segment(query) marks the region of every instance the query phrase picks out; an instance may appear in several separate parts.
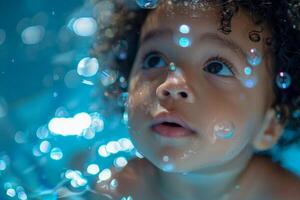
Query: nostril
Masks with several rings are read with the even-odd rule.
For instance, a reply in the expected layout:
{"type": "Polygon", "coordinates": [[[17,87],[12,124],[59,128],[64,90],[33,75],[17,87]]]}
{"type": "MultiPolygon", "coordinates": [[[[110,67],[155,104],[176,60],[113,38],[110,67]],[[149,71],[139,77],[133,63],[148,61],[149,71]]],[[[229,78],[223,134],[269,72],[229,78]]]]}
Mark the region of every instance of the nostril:
{"type": "Polygon", "coordinates": [[[188,96],[186,92],[180,92],[180,94],[183,98],[187,98],[188,96]]]}
{"type": "Polygon", "coordinates": [[[169,96],[170,93],[168,92],[170,91],[164,90],[163,93],[164,96],[169,96]]]}

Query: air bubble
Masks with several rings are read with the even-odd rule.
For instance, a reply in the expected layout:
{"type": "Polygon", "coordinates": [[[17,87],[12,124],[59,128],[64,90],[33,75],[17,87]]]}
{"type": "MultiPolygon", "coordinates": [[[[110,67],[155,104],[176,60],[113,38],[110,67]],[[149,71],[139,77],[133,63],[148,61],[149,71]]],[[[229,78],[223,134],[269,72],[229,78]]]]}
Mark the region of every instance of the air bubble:
{"type": "Polygon", "coordinates": [[[106,145],[102,145],[98,148],[98,152],[99,156],[103,157],[107,157],[111,155],[110,154],[106,149],[106,145]]]}
{"type": "Polygon", "coordinates": [[[99,173],[99,166],[96,164],[90,164],[87,168],[87,172],[92,175],[95,175],[99,173]]]}
{"type": "Polygon", "coordinates": [[[38,43],[42,40],[44,36],[45,30],[43,26],[30,26],[23,30],[21,36],[23,43],[29,45],[33,45],[38,43]]]}
{"type": "Polygon", "coordinates": [[[95,130],[91,127],[88,128],[83,130],[82,136],[86,139],[90,140],[91,138],[92,140],[95,136],[95,130]]]}
{"type": "Polygon", "coordinates": [[[104,130],[104,122],[100,114],[98,113],[94,113],[90,114],[90,115],[92,119],[91,126],[96,132],[100,132],[104,130]]]}
{"type": "Polygon", "coordinates": [[[185,37],[180,37],[178,40],[178,45],[181,47],[186,48],[190,46],[191,46],[191,40],[189,38],[185,37]]]}
{"type": "Polygon", "coordinates": [[[190,29],[188,25],[183,24],[183,26],[182,24],[179,28],[179,32],[183,34],[188,34],[190,31],[190,29]]]}
{"type": "Polygon", "coordinates": [[[158,5],[158,0],[136,0],[136,4],[137,3],[139,7],[147,9],[153,9],[157,7],[158,5]]]}
{"type": "Polygon", "coordinates": [[[247,78],[242,78],[241,80],[243,85],[247,88],[252,88],[256,86],[257,82],[257,78],[255,76],[251,76],[247,78]]]}
{"type": "Polygon", "coordinates": [[[49,135],[49,131],[47,127],[48,126],[42,125],[44,126],[41,126],[37,129],[36,136],[40,139],[42,140],[47,138],[49,135]]]}
{"type": "Polygon", "coordinates": [[[252,66],[256,66],[260,64],[262,61],[262,56],[260,52],[255,48],[252,48],[248,53],[247,55],[247,59],[248,63],[252,66]]]}
{"type": "Polygon", "coordinates": [[[21,200],[27,200],[27,196],[25,192],[24,191],[20,191],[19,193],[18,191],[18,198],[21,200]]]}
{"type": "Polygon", "coordinates": [[[126,166],[128,162],[126,158],[124,157],[119,157],[115,159],[114,164],[115,167],[122,168],[126,166]]]}
{"type": "Polygon", "coordinates": [[[125,111],[123,114],[123,116],[122,120],[123,124],[128,125],[128,112],[125,111]]]}
{"type": "Polygon", "coordinates": [[[115,190],[118,186],[118,182],[117,179],[113,179],[110,183],[110,188],[111,190],[115,190]]]}
{"type": "Polygon", "coordinates": [[[117,101],[119,106],[122,107],[126,107],[128,104],[128,92],[124,92],[122,93],[118,96],[118,100],[117,101]]]}
{"type": "Polygon", "coordinates": [[[60,148],[55,147],[55,148],[52,149],[50,155],[50,157],[54,160],[58,160],[62,159],[63,155],[63,154],[60,148]]]}
{"type": "Polygon", "coordinates": [[[78,64],[77,69],[77,73],[82,76],[86,77],[90,77],[95,75],[98,72],[99,66],[98,60],[95,58],[86,57],[82,59],[81,59],[79,63],[78,64]]]}
{"type": "Polygon", "coordinates": [[[105,169],[99,173],[99,180],[100,182],[103,181],[110,179],[112,174],[110,169],[105,169]]]}
{"type": "Polygon", "coordinates": [[[109,69],[105,69],[101,71],[100,76],[100,80],[103,86],[108,86],[114,83],[117,79],[118,75],[116,71],[109,69]]]}
{"type": "Polygon", "coordinates": [[[233,123],[228,121],[224,121],[219,123],[214,126],[214,134],[217,138],[222,139],[231,139],[234,135],[235,131],[235,127],[233,123]]]}
{"type": "Polygon", "coordinates": [[[281,72],[277,75],[276,80],[277,86],[282,89],[286,89],[290,86],[291,82],[291,78],[289,74],[286,72],[281,72]]]}
{"type": "Polygon", "coordinates": [[[9,188],[9,190],[8,188],[6,192],[7,196],[14,198],[12,197],[15,197],[16,193],[15,189],[11,188],[9,188]]]}
{"type": "Polygon", "coordinates": [[[40,147],[39,148],[42,153],[48,153],[50,151],[51,145],[49,141],[45,140],[46,141],[42,141],[40,144],[40,147]]]}
{"type": "Polygon", "coordinates": [[[244,71],[245,75],[250,76],[252,74],[252,70],[251,67],[248,66],[244,68],[244,71]]]}
{"type": "Polygon", "coordinates": [[[119,40],[112,48],[114,53],[118,59],[123,60],[125,60],[127,58],[128,44],[126,40],[119,40]]]}
{"type": "Polygon", "coordinates": [[[168,162],[169,160],[169,156],[163,156],[163,158],[162,158],[164,162],[168,162]]]}

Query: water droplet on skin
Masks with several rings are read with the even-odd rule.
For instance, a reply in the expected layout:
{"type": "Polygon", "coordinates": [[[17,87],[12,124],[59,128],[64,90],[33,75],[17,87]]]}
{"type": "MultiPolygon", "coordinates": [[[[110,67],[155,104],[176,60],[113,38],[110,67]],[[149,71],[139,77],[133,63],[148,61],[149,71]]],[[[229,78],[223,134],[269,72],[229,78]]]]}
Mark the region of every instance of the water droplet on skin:
{"type": "Polygon", "coordinates": [[[252,74],[252,70],[251,67],[248,66],[244,68],[244,74],[248,76],[250,76],[252,74]]]}
{"type": "Polygon", "coordinates": [[[164,162],[168,162],[169,160],[169,156],[163,156],[163,160],[164,162]]]}
{"type": "Polygon", "coordinates": [[[276,80],[276,82],[277,86],[281,89],[286,89],[290,86],[291,82],[291,78],[289,74],[286,72],[281,72],[277,75],[276,80]]]}
{"type": "Polygon", "coordinates": [[[260,52],[255,48],[252,48],[247,54],[247,59],[248,63],[252,66],[256,66],[259,65],[262,61],[262,56],[260,52]]]}
{"type": "Polygon", "coordinates": [[[142,8],[147,9],[153,9],[157,7],[158,5],[158,0],[136,0],[137,5],[142,8]]]}
{"type": "Polygon", "coordinates": [[[217,123],[214,127],[214,135],[219,139],[231,139],[234,135],[235,131],[235,127],[233,123],[228,121],[224,121],[224,122],[217,123]]]}
{"type": "Polygon", "coordinates": [[[181,47],[186,48],[191,46],[191,40],[187,37],[180,37],[177,42],[177,44],[181,47]]]}
{"type": "Polygon", "coordinates": [[[5,170],[7,165],[5,161],[4,160],[0,160],[0,171],[4,171],[5,170]]]}
{"type": "Polygon", "coordinates": [[[247,88],[253,88],[255,87],[257,83],[257,79],[256,76],[251,76],[247,78],[242,78],[241,81],[243,85],[247,88]]]}
{"type": "Polygon", "coordinates": [[[184,24],[182,24],[179,28],[179,32],[183,34],[188,34],[190,31],[190,27],[188,25],[184,24]]]}

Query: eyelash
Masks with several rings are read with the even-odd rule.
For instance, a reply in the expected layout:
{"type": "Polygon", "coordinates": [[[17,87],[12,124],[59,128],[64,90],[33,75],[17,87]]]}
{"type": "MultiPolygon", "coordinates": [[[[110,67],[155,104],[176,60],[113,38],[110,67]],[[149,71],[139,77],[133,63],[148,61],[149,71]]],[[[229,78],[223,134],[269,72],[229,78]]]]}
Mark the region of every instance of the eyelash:
{"type": "MultiPolygon", "coordinates": [[[[219,55],[217,55],[215,56],[210,58],[206,61],[204,65],[206,66],[206,65],[212,61],[218,61],[226,65],[232,73],[234,76],[235,74],[233,64],[229,61],[223,57],[219,55]]],[[[224,77],[226,77],[225,75],[224,77]]]]}
{"type": "MultiPolygon", "coordinates": [[[[209,62],[214,61],[218,61],[226,65],[232,73],[234,76],[235,74],[233,64],[229,61],[223,57],[219,55],[215,55],[217,56],[214,56],[210,58],[206,61],[204,65],[206,66],[209,62]]],[[[161,56],[166,60],[167,60],[163,54],[156,50],[151,50],[151,49],[147,51],[148,52],[143,54],[141,62],[143,63],[148,56],[152,54],[157,54],[161,56]]],[[[166,61],[166,63],[170,63],[167,61],[166,61]]],[[[225,77],[227,76],[222,76],[225,77]]]]}
{"type": "MultiPolygon", "coordinates": [[[[146,54],[145,52],[142,57],[141,62],[143,63],[148,56],[152,54],[157,54],[161,56],[166,60],[168,59],[164,58],[166,57],[162,55],[163,54],[156,50],[148,50],[146,54]]],[[[167,61],[166,61],[166,63],[170,63],[167,61]]]]}

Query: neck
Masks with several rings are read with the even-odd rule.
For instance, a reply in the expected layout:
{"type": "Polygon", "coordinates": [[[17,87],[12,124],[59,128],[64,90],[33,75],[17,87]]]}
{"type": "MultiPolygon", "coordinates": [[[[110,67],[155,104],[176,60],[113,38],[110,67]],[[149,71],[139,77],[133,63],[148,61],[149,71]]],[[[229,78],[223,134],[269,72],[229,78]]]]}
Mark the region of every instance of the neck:
{"type": "Polygon", "coordinates": [[[166,199],[183,199],[187,200],[200,199],[219,199],[239,188],[239,184],[245,173],[247,165],[249,162],[252,155],[252,149],[249,147],[247,147],[236,157],[226,163],[221,165],[199,170],[186,173],[174,173],[166,172],[159,170],[160,183],[159,187],[162,193],[166,199]]]}

